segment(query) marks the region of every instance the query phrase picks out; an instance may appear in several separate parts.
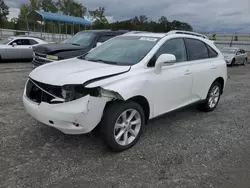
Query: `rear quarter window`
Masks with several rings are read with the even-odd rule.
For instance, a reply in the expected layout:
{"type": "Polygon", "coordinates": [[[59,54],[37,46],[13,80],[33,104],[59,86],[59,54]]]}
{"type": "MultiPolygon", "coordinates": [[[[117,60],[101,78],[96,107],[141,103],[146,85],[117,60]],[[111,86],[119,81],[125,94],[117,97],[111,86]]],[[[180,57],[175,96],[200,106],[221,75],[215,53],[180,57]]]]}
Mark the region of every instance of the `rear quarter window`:
{"type": "Polygon", "coordinates": [[[34,45],[39,43],[38,42],[32,39],[29,39],[29,40],[30,45],[34,45]]]}
{"type": "Polygon", "coordinates": [[[213,48],[208,45],[207,45],[209,56],[210,58],[214,58],[218,56],[218,54],[213,48]]]}

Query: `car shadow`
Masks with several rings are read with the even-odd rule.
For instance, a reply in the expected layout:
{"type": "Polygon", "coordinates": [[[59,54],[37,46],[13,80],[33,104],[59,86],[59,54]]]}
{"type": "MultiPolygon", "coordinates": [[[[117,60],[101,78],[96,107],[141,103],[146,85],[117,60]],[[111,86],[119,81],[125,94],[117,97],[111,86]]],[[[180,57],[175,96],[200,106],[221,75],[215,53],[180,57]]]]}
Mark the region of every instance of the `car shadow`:
{"type": "MultiPolygon", "coordinates": [[[[45,142],[45,140],[55,148],[58,150],[65,150],[66,147],[69,152],[79,150],[77,151],[81,150],[81,152],[89,152],[100,153],[100,155],[115,154],[115,153],[109,150],[101,139],[101,135],[97,135],[92,132],[86,134],[76,135],[67,135],[56,129],[42,124],[43,123],[39,123],[39,131],[45,142]]],[[[143,134],[140,139],[143,143],[150,134],[152,138],[151,132],[156,130],[160,130],[165,129],[163,130],[171,132],[172,128],[179,119],[185,120],[187,118],[193,115],[198,112],[197,107],[197,105],[193,105],[162,115],[149,121],[148,123],[144,128],[143,134]]]]}

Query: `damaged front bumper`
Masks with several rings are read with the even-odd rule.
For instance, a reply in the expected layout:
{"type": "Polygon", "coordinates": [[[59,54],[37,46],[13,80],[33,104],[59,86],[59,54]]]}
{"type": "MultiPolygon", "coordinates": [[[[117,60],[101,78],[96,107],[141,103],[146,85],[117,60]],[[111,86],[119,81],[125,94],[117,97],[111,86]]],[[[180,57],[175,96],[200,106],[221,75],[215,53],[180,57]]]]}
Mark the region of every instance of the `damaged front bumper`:
{"type": "Polygon", "coordinates": [[[55,104],[51,104],[44,102],[39,103],[39,104],[32,101],[28,98],[24,91],[23,98],[23,103],[26,110],[29,114],[39,121],[49,126],[51,126],[61,131],[66,134],[80,134],[87,133],[93,130],[98,124],[101,120],[105,104],[111,99],[106,97],[93,97],[89,95],[76,100],[64,103],[55,104]]]}

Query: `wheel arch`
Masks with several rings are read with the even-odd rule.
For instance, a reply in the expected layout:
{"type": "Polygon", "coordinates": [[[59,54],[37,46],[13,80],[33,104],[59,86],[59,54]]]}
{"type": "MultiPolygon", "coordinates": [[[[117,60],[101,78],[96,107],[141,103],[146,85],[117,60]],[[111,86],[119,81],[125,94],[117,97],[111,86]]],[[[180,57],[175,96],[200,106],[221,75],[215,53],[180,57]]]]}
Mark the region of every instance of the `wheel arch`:
{"type": "Polygon", "coordinates": [[[221,77],[219,77],[215,79],[213,83],[215,82],[219,82],[220,83],[222,88],[221,89],[221,95],[223,93],[224,89],[224,84],[225,82],[223,78],[221,77]]]}
{"type": "Polygon", "coordinates": [[[146,124],[149,119],[150,115],[150,106],[148,101],[144,96],[138,95],[133,97],[132,97],[127,100],[129,100],[133,101],[139,104],[142,108],[144,112],[145,118],[145,122],[146,124]]]}
{"type": "MultiPolygon", "coordinates": [[[[141,95],[136,95],[138,96],[134,96],[126,100],[127,101],[132,101],[138,103],[142,108],[144,112],[145,118],[145,122],[146,124],[149,119],[151,111],[150,110],[150,106],[148,101],[145,97],[141,95]]],[[[125,100],[117,99],[115,100],[113,100],[106,103],[104,110],[110,105],[115,102],[123,102],[121,101],[125,102],[125,100]]]]}

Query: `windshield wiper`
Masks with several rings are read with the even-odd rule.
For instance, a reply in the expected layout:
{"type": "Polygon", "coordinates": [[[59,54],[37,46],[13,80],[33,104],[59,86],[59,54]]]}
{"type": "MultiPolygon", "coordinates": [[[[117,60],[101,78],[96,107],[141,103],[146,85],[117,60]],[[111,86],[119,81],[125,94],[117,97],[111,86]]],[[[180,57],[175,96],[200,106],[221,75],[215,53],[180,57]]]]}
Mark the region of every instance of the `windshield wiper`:
{"type": "Polygon", "coordinates": [[[75,43],[71,43],[72,45],[81,46],[80,44],[75,43]]]}
{"type": "Polygon", "coordinates": [[[100,62],[100,63],[111,64],[115,65],[118,64],[117,62],[107,61],[100,59],[87,59],[87,61],[100,62]]]}

